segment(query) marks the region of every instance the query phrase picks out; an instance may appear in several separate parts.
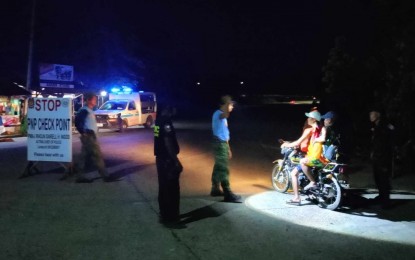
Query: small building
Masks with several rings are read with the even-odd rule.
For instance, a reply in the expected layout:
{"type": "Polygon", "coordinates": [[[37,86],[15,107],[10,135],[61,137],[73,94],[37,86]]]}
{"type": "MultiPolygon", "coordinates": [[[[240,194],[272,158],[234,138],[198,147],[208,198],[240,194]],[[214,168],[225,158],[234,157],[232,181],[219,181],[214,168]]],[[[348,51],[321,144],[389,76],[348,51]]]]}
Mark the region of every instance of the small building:
{"type": "Polygon", "coordinates": [[[1,134],[19,134],[20,126],[25,115],[25,100],[30,97],[31,93],[25,89],[25,87],[16,82],[5,78],[0,78],[0,117],[1,115],[0,124],[0,128],[1,134]]]}

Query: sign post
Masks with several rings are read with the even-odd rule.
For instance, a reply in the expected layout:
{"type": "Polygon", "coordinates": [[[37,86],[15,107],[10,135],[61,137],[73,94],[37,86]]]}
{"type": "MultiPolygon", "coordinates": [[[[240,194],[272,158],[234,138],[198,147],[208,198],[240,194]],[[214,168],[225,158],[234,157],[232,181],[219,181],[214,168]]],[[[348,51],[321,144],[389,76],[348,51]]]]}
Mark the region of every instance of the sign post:
{"type": "Polygon", "coordinates": [[[64,163],[68,164],[70,169],[72,164],[72,101],[68,98],[30,98],[28,101],[27,126],[28,137],[27,148],[27,159],[29,162],[22,177],[24,177],[32,174],[32,170],[40,171],[36,168],[36,164],[42,161],[47,162],[58,162],[67,170],[64,163]]]}

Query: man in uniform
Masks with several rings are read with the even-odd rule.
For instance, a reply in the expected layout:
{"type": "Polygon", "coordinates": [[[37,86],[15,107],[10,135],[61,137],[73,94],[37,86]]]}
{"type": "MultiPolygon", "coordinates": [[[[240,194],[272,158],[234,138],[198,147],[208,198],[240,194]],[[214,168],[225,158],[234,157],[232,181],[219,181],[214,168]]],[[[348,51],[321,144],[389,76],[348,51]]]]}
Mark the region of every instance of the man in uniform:
{"type": "Polygon", "coordinates": [[[82,144],[81,155],[77,165],[76,166],[76,172],[77,176],[76,181],[78,183],[90,183],[94,181],[85,177],[84,176],[84,169],[86,161],[89,159],[95,164],[98,169],[99,174],[100,174],[104,181],[111,181],[107,173],[99,144],[98,144],[96,135],[97,131],[97,124],[95,116],[93,109],[97,104],[97,97],[92,93],[85,93],[84,97],[86,101],[86,105],[80,109],[76,115],[75,120],[75,125],[77,129],[80,134],[80,139],[82,144]]]}
{"type": "Polygon", "coordinates": [[[229,94],[221,97],[219,109],[214,112],[212,119],[213,141],[213,145],[215,160],[212,176],[212,186],[210,196],[224,196],[224,202],[241,202],[241,197],[233,193],[230,188],[229,175],[229,169],[228,167],[229,161],[232,157],[232,153],[229,145],[230,135],[227,119],[234,108],[234,102],[229,94]],[[222,191],[220,188],[221,185],[222,191]]]}
{"type": "Polygon", "coordinates": [[[392,154],[393,145],[392,134],[394,127],[391,125],[386,123],[384,119],[383,120],[384,115],[383,111],[379,108],[376,107],[370,110],[369,116],[372,126],[371,131],[372,135],[371,140],[371,151],[370,156],[372,163],[374,179],[379,191],[379,195],[375,199],[375,201],[380,203],[383,208],[388,208],[390,205],[390,191],[391,187],[390,180],[391,176],[392,154]]]}
{"type": "Polygon", "coordinates": [[[175,112],[173,107],[159,103],[158,105],[160,114],[158,116],[155,122],[154,131],[154,154],[156,157],[156,163],[158,175],[159,191],[158,198],[160,213],[160,220],[164,223],[174,223],[179,221],[180,188],[179,181],[180,173],[182,172],[183,168],[177,156],[179,154],[180,150],[177,140],[175,130],[173,126],[171,118],[175,112]]]}

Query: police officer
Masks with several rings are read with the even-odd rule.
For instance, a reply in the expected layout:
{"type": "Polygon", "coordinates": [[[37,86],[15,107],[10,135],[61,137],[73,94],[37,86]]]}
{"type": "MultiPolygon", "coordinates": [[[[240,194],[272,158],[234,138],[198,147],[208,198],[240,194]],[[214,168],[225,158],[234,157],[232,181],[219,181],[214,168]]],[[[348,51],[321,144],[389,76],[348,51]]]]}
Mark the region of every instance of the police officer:
{"type": "Polygon", "coordinates": [[[373,200],[381,204],[382,208],[390,208],[391,173],[393,140],[393,133],[394,127],[386,122],[383,109],[378,106],[374,106],[370,111],[369,116],[371,124],[372,122],[371,135],[371,150],[370,157],[372,161],[373,174],[376,185],[379,191],[379,195],[373,200]]]}
{"type": "Polygon", "coordinates": [[[110,181],[105,165],[100,147],[96,137],[97,129],[97,124],[95,116],[93,109],[97,104],[97,98],[95,94],[91,93],[85,93],[84,97],[86,101],[86,105],[80,109],[76,115],[75,120],[75,125],[77,129],[80,134],[80,138],[82,145],[80,158],[76,166],[76,172],[77,176],[76,181],[78,183],[91,183],[93,180],[84,177],[84,169],[86,162],[88,158],[95,164],[98,169],[99,173],[105,182],[110,181]]]}
{"type": "Polygon", "coordinates": [[[158,176],[159,189],[158,198],[160,213],[160,220],[164,223],[173,223],[179,221],[179,214],[180,192],[179,178],[183,168],[177,156],[180,150],[177,140],[175,130],[173,126],[171,118],[175,114],[175,109],[169,105],[159,103],[158,106],[160,114],[158,116],[155,122],[154,131],[154,154],[156,157],[156,161],[158,176]]]}

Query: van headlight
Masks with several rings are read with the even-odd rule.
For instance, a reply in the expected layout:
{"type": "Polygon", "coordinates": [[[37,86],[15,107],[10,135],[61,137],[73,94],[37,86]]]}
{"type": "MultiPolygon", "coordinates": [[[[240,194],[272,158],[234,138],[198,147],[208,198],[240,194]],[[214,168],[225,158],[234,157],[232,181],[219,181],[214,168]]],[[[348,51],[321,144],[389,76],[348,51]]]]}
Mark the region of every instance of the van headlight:
{"type": "Polygon", "coordinates": [[[110,118],[117,118],[117,114],[111,114],[107,116],[110,118]]]}

